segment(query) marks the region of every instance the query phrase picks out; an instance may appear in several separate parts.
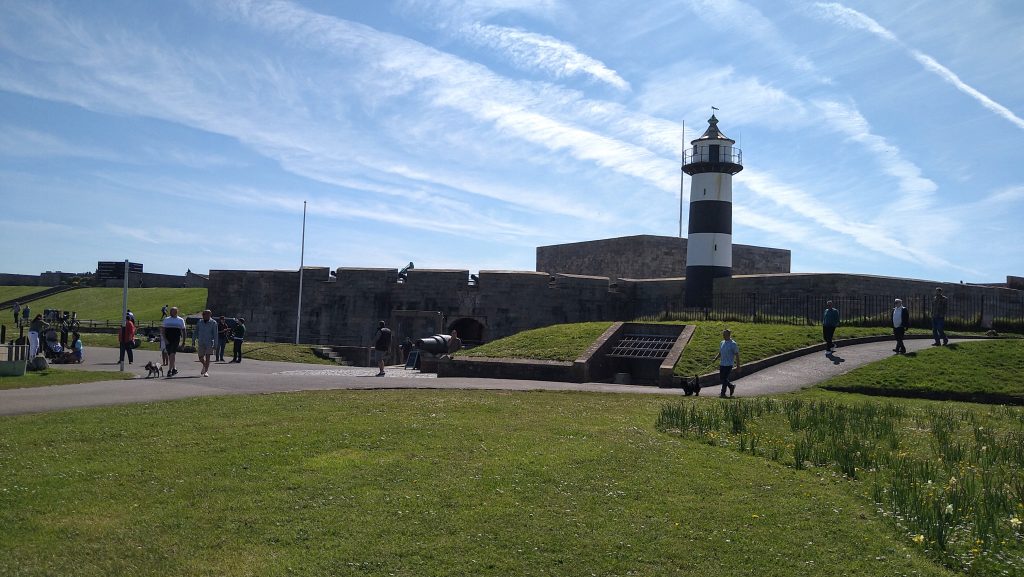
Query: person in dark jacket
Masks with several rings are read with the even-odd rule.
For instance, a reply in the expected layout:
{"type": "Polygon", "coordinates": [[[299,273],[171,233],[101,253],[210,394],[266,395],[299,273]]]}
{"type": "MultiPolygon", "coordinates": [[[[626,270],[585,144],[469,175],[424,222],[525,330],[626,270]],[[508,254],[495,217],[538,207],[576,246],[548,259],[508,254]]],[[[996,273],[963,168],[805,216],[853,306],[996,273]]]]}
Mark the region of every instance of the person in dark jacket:
{"type": "Polygon", "coordinates": [[[225,362],[224,355],[227,343],[231,335],[232,330],[228,325],[224,316],[220,316],[218,322],[218,337],[216,355],[216,361],[225,362]]]}
{"type": "Polygon", "coordinates": [[[893,330],[896,341],[896,347],[892,350],[898,354],[906,354],[906,348],[903,341],[904,334],[909,326],[909,312],[907,308],[903,306],[902,300],[898,298],[894,300],[894,306],[892,316],[892,322],[893,330]]]}
{"type": "Polygon", "coordinates": [[[932,331],[934,342],[932,346],[948,345],[948,339],[944,330],[944,323],[948,308],[948,298],[944,296],[941,288],[936,288],[931,310],[932,322],[932,331]]]}
{"type": "Polygon", "coordinates": [[[826,304],[826,308],[823,315],[822,328],[823,326],[823,336],[826,346],[826,354],[831,354],[835,347],[833,340],[834,334],[840,322],[840,315],[839,310],[833,307],[833,303],[830,299],[826,304]]]}
{"type": "Polygon", "coordinates": [[[245,322],[245,318],[238,318],[237,323],[232,332],[233,348],[233,359],[230,363],[242,363],[242,345],[244,341],[246,332],[245,322]]]}

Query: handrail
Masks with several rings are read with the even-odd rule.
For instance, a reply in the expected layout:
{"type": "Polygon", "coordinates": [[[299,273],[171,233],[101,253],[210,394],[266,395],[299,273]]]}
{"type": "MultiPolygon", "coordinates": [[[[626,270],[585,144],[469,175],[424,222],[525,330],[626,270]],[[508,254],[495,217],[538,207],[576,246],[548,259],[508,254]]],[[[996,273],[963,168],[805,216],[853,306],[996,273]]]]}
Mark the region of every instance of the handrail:
{"type": "Polygon", "coordinates": [[[742,165],[742,152],[739,148],[733,147],[718,147],[716,156],[711,154],[712,150],[707,146],[703,146],[684,150],[683,163],[685,165],[700,163],[728,163],[742,165]]]}

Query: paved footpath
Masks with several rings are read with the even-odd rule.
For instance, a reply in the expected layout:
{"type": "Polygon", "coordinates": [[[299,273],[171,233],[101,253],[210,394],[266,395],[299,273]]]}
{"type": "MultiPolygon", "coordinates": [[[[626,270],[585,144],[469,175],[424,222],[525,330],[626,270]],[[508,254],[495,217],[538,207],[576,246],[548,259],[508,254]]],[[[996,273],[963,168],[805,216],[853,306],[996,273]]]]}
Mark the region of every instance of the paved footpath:
{"type": "MultiPolygon", "coordinates": [[[[208,396],[344,389],[458,389],[579,391],[640,394],[681,395],[683,391],[649,386],[472,378],[438,378],[434,375],[404,370],[401,366],[389,367],[384,377],[376,377],[376,367],[366,368],[247,360],[242,363],[212,363],[209,377],[199,377],[200,366],[193,354],[178,354],[179,374],[174,377],[146,379],[144,365],[149,361],[159,362],[159,352],[135,350],[135,363],[125,368],[137,375],[136,379],[5,390],[0,391],[0,416],[55,411],[72,408],[139,403],[208,396]]],[[[866,364],[892,355],[892,341],[839,347],[834,355],[827,357],[821,352],[809,354],[734,380],[737,396],[751,396],[795,391],[866,364]]],[[[87,361],[81,365],[59,365],[60,368],[93,371],[117,371],[117,349],[91,347],[87,351],[87,361]]],[[[928,347],[931,340],[907,340],[906,344],[910,352],[928,347]]],[[[718,387],[704,390],[704,396],[713,396],[718,387]]]]}
{"type": "MultiPolygon", "coordinates": [[[[822,351],[811,353],[779,364],[745,376],[741,373],[740,378],[733,378],[732,382],[736,385],[735,396],[757,396],[789,392],[805,388],[873,362],[895,355],[893,351],[894,340],[882,341],[837,348],[831,355],[827,355],[822,351]]],[[[909,354],[929,347],[934,343],[931,339],[906,339],[904,342],[909,354]]],[[[708,394],[720,392],[720,387],[716,386],[707,390],[704,394],[708,394]]],[[[966,339],[951,339],[949,343],[954,344],[966,341],[966,339]]]]}

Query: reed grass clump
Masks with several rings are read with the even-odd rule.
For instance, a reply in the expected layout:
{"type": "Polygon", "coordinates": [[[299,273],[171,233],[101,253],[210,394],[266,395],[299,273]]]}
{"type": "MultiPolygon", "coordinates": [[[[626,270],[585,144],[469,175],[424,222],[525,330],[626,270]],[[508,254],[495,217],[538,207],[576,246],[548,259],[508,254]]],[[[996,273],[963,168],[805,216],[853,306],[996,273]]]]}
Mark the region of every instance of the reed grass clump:
{"type": "Polygon", "coordinates": [[[837,474],[859,484],[860,489],[908,540],[945,565],[970,575],[1019,574],[1024,570],[1024,409],[1002,406],[980,408],[946,405],[915,406],[892,402],[845,403],[830,400],[757,398],[722,401],[685,400],[664,406],[656,424],[661,430],[700,440],[714,439],[714,445],[727,446],[801,470],[806,469],[837,474]]]}

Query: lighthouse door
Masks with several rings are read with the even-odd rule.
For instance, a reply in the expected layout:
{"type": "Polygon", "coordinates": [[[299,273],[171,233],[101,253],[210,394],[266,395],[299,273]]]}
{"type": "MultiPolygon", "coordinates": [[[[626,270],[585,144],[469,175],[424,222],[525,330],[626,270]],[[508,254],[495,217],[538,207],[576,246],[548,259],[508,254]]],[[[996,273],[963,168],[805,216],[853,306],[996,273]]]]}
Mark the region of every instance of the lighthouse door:
{"type": "Polygon", "coordinates": [[[709,145],[708,150],[709,148],[709,157],[708,162],[715,163],[719,162],[719,151],[720,145],[709,145]]]}

